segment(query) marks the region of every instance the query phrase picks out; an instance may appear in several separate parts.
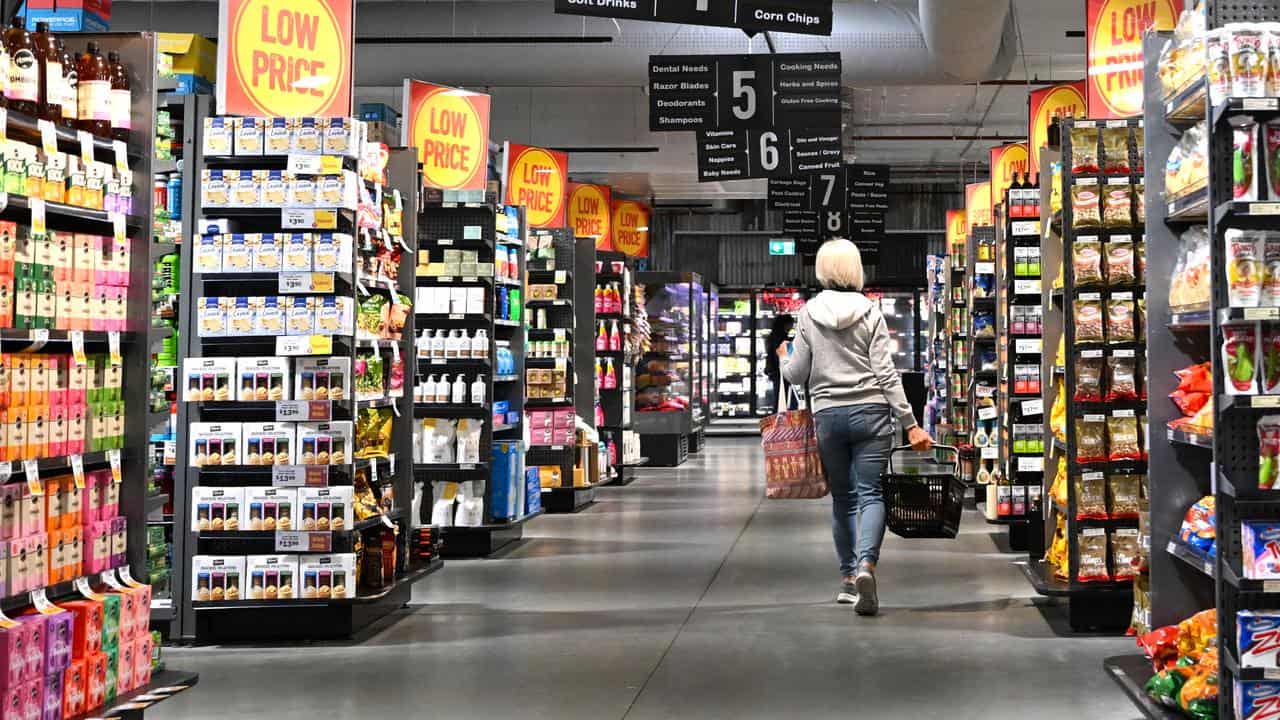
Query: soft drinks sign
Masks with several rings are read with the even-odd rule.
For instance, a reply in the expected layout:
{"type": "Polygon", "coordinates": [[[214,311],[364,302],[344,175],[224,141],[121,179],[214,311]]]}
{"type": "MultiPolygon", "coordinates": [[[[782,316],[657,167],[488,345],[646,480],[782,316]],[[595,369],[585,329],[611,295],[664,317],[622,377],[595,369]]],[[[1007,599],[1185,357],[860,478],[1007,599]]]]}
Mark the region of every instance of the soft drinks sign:
{"type": "Polygon", "coordinates": [[[483,190],[486,184],[489,150],[490,97],[485,94],[412,80],[406,80],[404,90],[404,123],[402,129],[402,142],[407,146],[416,148],[423,171],[423,186],[448,190],[483,190]]]}
{"type": "Polygon", "coordinates": [[[1088,118],[1126,118],[1140,116],[1142,112],[1144,67],[1142,41],[1143,34],[1151,29],[1173,30],[1184,0],[1087,0],[1087,52],[1088,118]]]}
{"type": "Polygon", "coordinates": [[[221,0],[219,10],[217,113],[222,114],[279,117],[349,117],[352,113],[353,0],[221,0]]]}
{"type": "Polygon", "coordinates": [[[569,183],[568,225],[576,237],[594,238],[596,249],[610,251],[614,250],[611,231],[612,210],[611,205],[611,188],[604,185],[569,183]]]}
{"type": "Polygon", "coordinates": [[[566,153],[507,142],[505,168],[506,204],[521,206],[527,208],[528,222],[531,227],[542,228],[563,228],[566,224],[566,208],[568,161],[566,153]]]}

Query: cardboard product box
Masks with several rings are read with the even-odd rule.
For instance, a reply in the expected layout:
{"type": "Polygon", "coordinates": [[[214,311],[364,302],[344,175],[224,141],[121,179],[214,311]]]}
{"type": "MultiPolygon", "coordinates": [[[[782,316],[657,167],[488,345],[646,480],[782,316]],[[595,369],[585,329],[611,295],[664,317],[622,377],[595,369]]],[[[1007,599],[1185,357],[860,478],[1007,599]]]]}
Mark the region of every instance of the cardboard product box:
{"type": "Polygon", "coordinates": [[[131,637],[126,641],[123,637],[118,650],[116,673],[116,685],[118,693],[125,693],[131,691],[134,687],[133,673],[136,661],[134,654],[136,650],[136,645],[131,637]]]}
{"type": "Polygon", "coordinates": [[[527,515],[541,510],[541,473],[538,467],[530,467],[525,469],[524,496],[524,513],[527,515]]]}
{"type": "Polygon", "coordinates": [[[195,241],[193,251],[193,273],[223,273],[223,235],[199,235],[195,241]]]}
{"type": "Polygon", "coordinates": [[[218,423],[198,422],[189,425],[190,444],[190,464],[195,467],[206,465],[235,465],[241,463],[240,448],[241,427],[239,423],[218,423]]]}
{"type": "Polygon", "coordinates": [[[200,337],[221,337],[226,335],[228,331],[227,316],[227,309],[224,298],[216,297],[200,297],[197,302],[199,331],[200,337]]]}
{"type": "Polygon", "coordinates": [[[264,119],[264,155],[286,155],[291,151],[292,137],[292,124],[288,118],[278,117],[273,117],[264,119]]]}
{"type": "Polygon", "coordinates": [[[45,638],[47,617],[37,613],[18,617],[14,620],[27,626],[26,667],[24,677],[25,681],[38,680],[43,676],[45,661],[45,638]]]}
{"type": "Polygon", "coordinates": [[[0,690],[8,691],[19,686],[25,678],[27,630],[25,626],[19,624],[14,626],[0,627],[0,664],[0,690]]]}
{"type": "Polygon", "coordinates": [[[335,421],[324,423],[298,423],[297,442],[300,464],[309,465],[336,465],[345,464],[351,460],[354,449],[354,425],[349,421],[335,421]]]}
{"type": "Polygon", "coordinates": [[[82,599],[58,603],[72,613],[71,652],[73,659],[83,659],[99,651],[101,647],[104,604],[101,600],[82,599]]]}
{"type": "Polygon", "coordinates": [[[106,658],[106,666],[105,685],[104,690],[106,703],[110,704],[114,702],[119,693],[118,684],[119,645],[115,644],[108,645],[104,643],[104,648],[103,653],[106,658]]]}
{"type": "Polygon", "coordinates": [[[301,117],[294,120],[291,138],[290,153],[302,155],[316,155],[321,154],[323,147],[325,125],[327,124],[323,118],[311,117],[301,117]]]}
{"type": "Polygon", "coordinates": [[[212,556],[198,555],[193,557],[192,597],[196,602],[215,601],[230,601],[239,600],[244,597],[243,579],[245,570],[245,556],[212,556]]]}
{"type": "Polygon", "coordinates": [[[237,358],[214,357],[198,358],[188,357],[183,359],[183,399],[188,402],[205,401],[215,401],[224,402],[232,400],[232,383],[237,373],[237,358]]]}
{"type": "Polygon", "coordinates": [[[322,153],[328,155],[337,155],[351,157],[357,157],[362,141],[359,124],[350,118],[337,117],[328,119],[324,129],[322,153]]]}
{"type": "Polygon", "coordinates": [[[351,272],[353,268],[354,248],[354,241],[351,235],[343,233],[323,233],[316,236],[313,254],[313,269],[317,271],[342,272],[351,272]]]}
{"type": "Polygon", "coordinates": [[[244,489],[236,487],[218,487],[196,486],[191,489],[192,519],[191,527],[200,532],[234,531],[243,529],[240,520],[244,499],[244,489]]]}
{"type": "Polygon", "coordinates": [[[41,720],[59,720],[63,717],[61,713],[62,709],[63,687],[65,667],[52,674],[44,676],[42,683],[42,711],[40,716],[41,720]]]}
{"type": "Polygon", "coordinates": [[[287,185],[285,207],[306,209],[318,207],[318,188],[317,179],[312,176],[294,175],[287,185]]]}
{"type": "Polygon", "coordinates": [[[301,597],[308,599],[355,598],[358,579],[356,571],[356,557],[354,553],[311,555],[299,556],[299,572],[302,578],[301,597]]]}
{"type": "Polygon", "coordinates": [[[84,659],[75,659],[63,674],[62,714],[65,719],[86,713],[86,671],[84,659]]]}
{"type": "Polygon", "coordinates": [[[107,662],[107,657],[105,653],[98,651],[89,656],[86,660],[85,676],[86,680],[86,708],[92,709],[103,706],[106,702],[107,662]]]}
{"type": "Polygon", "coordinates": [[[298,597],[299,583],[298,555],[254,555],[246,557],[246,571],[248,578],[248,599],[253,600],[292,599],[298,597]]]}
{"type": "Polygon", "coordinates": [[[240,401],[264,401],[287,400],[291,398],[289,385],[290,369],[290,362],[288,358],[269,356],[240,357],[235,363],[235,374],[238,379],[236,399],[240,401]]]}
{"type": "Polygon", "coordinates": [[[286,311],[286,335],[311,335],[315,330],[314,298],[307,296],[292,296],[286,311]]]}
{"type": "Polygon", "coordinates": [[[295,457],[295,434],[294,423],[260,422],[256,423],[243,423],[242,428],[242,443],[245,449],[245,465],[286,465],[293,464],[295,457]]]}
{"type": "Polygon", "coordinates": [[[261,118],[249,117],[244,117],[239,119],[234,131],[234,154],[240,156],[262,156],[265,145],[265,123],[261,118]]]}
{"type": "Polygon", "coordinates": [[[298,489],[298,502],[301,514],[300,529],[305,530],[325,531],[329,530],[338,531],[351,529],[354,524],[354,489],[351,485],[316,488],[303,487],[298,489]]]}
{"type": "Polygon", "coordinates": [[[277,237],[282,243],[282,261],[281,270],[285,272],[308,272],[312,270],[313,256],[313,239],[311,234],[305,233],[282,233],[277,237]]]}
{"type": "Polygon", "coordinates": [[[23,717],[32,720],[39,718],[43,710],[43,678],[35,677],[24,682],[22,691],[23,695],[22,707],[24,713],[23,717]]]}
{"type": "Polygon", "coordinates": [[[300,357],[296,362],[296,371],[294,375],[294,396],[301,400],[342,400],[351,397],[351,359],[339,357],[300,357]]]}
{"type": "MultiPolygon", "coordinates": [[[[67,611],[47,616],[45,627],[45,643],[43,673],[46,677],[55,676],[61,679],[63,671],[69,667],[71,662],[72,640],[74,620],[73,615],[67,611]]],[[[62,696],[59,691],[58,697],[62,696]]]]}
{"type": "MultiPolygon", "coordinates": [[[[253,249],[252,266],[253,272],[279,272],[281,268],[283,249],[280,234],[276,233],[265,233],[257,236],[257,241],[253,249]]],[[[265,195],[271,195],[271,190],[264,190],[265,195]]],[[[274,176],[267,181],[270,188],[274,176]]]]}
{"type": "Polygon", "coordinates": [[[221,264],[223,273],[245,273],[253,271],[254,236],[250,234],[237,233],[229,235],[222,236],[221,249],[221,264]]]}
{"type": "Polygon", "coordinates": [[[152,668],[152,654],[155,649],[153,638],[149,632],[142,632],[135,641],[135,659],[134,680],[136,688],[150,683],[152,668]]]}
{"type": "Polygon", "coordinates": [[[248,510],[247,530],[254,531],[290,530],[298,528],[298,489],[274,487],[252,487],[245,489],[245,506],[248,510]]]}
{"type": "Polygon", "coordinates": [[[255,315],[254,334],[272,336],[285,334],[286,328],[286,314],[288,309],[293,307],[293,299],[289,296],[264,296],[258,306],[255,315]]]}
{"type": "MultiPolygon", "coordinates": [[[[215,43],[199,35],[187,33],[157,33],[157,40],[160,52],[171,57],[174,74],[178,81],[178,92],[189,94],[212,94],[217,74],[217,49],[215,43]]],[[[227,149],[220,153],[210,153],[206,148],[206,154],[231,154],[231,143],[229,137],[226,144],[227,149]]]]}

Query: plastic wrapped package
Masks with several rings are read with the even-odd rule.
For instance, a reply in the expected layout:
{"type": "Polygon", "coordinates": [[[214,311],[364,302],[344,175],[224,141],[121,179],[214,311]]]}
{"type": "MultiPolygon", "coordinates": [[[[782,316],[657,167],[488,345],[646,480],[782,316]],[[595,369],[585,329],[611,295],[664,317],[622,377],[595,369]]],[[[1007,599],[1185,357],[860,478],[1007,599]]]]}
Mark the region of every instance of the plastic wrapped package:
{"type": "Polygon", "coordinates": [[[1210,258],[1210,240],[1207,228],[1203,226],[1196,226],[1183,233],[1180,238],[1180,250],[1179,259],[1170,283],[1169,302],[1171,308],[1208,307],[1210,300],[1211,281],[1210,258]]]}
{"type": "Polygon", "coordinates": [[[1267,415],[1258,419],[1256,427],[1259,445],[1259,465],[1257,482],[1259,490],[1280,490],[1280,483],[1277,478],[1280,474],[1280,416],[1274,415],[1267,415]]]}
{"type": "Polygon", "coordinates": [[[1206,496],[1190,506],[1180,527],[1178,539],[1186,547],[1206,559],[1210,559],[1216,556],[1216,504],[1214,496],[1206,496]]]}
{"type": "Polygon", "coordinates": [[[1101,168],[1098,151],[1099,141],[1099,131],[1095,124],[1078,123],[1070,129],[1069,137],[1071,144],[1071,166],[1073,175],[1080,175],[1100,172],[1101,168]]]}
{"type": "Polygon", "coordinates": [[[1097,293],[1083,294],[1074,302],[1075,341],[1077,344],[1100,343],[1104,342],[1104,319],[1101,298],[1097,293]]]}
{"type": "Polygon", "coordinates": [[[1138,386],[1137,363],[1135,356],[1127,355],[1121,356],[1114,355],[1106,358],[1106,385],[1105,402],[1113,402],[1119,400],[1138,400],[1138,386]]]}
{"type": "Polygon", "coordinates": [[[1262,324],[1262,330],[1260,358],[1261,364],[1259,375],[1261,390],[1264,394],[1275,394],[1280,393],[1280,328],[1273,324],[1262,324]]]}
{"type": "Polygon", "coordinates": [[[1127,175],[1131,173],[1133,168],[1130,159],[1130,128],[1125,125],[1117,127],[1105,127],[1100,130],[1103,156],[1102,172],[1111,175],[1127,175]]]}
{"type": "Polygon", "coordinates": [[[1072,228],[1078,230],[1095,229],[1103,226],[1100,186],[1096,184],[1076,184],[1071,187],[1072,217],[1072,228]]]}
{"type": "Polygon", "coordinates": [[[1132,342],[1137,341],[1136,308],[1131,293],[1118,293],[1112,295],[1107,302],[1106,336],[1109,342],[1114,344],[1132,342]]]}
{"type": "Polygon", "coordinates": [[[1097,403],[1105,401],[1103,378],[1104,374],[1104,360],[1100,355],[1096,357],[1080,357],[1075,364],[1076,379],[1073,400],[1078,403],[1097,403]]]}
{"type": "Polygon", "coordinates": [[[1259,177],[1258,166],[1258,124],[1252,117],[1244,116],[1231,117],[1232,137],[1232,189],[1233,199],[1237,201],[1253,201],[1259,199],[1258,190],[1259,177]]]}
{"type": "Polygon", "coordinates": [[[1073,283],[1077,287],[1101,286],[1104,282],[1103,245],[1096,237],[1085,237],[1076,239],[1072,246],[1072,261],[1073,283]]]}
{"type": "Polygon", "coordinates": [[[1108,532],[1103,528],[1083,528],[1078,532],[1077,543],[1078,553],[1077,580],[1082,583],[1111,581],[1112,577],[1108,569],[1108,532]]]}
{"type": "Polygon", "coordinates": [[[1116,473],[1107,477],[1107,504],[1109,517],[1123,519],[1137,519],[1140,515],[1142,474],[1116,473]]]}
{"type": "Polygon", "coordinates": [[[1131,460],[1136,461],[1142,458],[1138,418],[1134,415],[1111,415],[1106,419],[1107,435],[1108,459],[1113,462],[1131,460]]]}
{"type": "Polygon", "coordinates": [[[1107,503],[1107,485],[1105,473],[1097,472],[1085,472],[1076,478],[1076,520],[1108,520],[1107,503]]]}
{"type": "Polygon", "coordinates": [[[1248,395],[1257,394],[1258,390],[1256,360],[1258,356],[1258,324],[1250,322],[1234,322],[1221,325],[1222,340],[1221,353],[1226,372],[1224,386],[1227,393],[1234,395],[1248,395]]]}
{"type": "Polygon", "coordinates": [[[1112,578],[1117,581],[1131,579],[1137,576],[1141,570],[1142,565],[1138,534],[1138,530],[1134,528],[1119,528],[1112,531],[1109,535],[1110,552],[1112,560],[1112,578]]]}
{"type": "Polygon", "coordinates": [[[1104,463],[1108,460],[1106,441],[1107,427],[1105,416],[1101,415],[1084,415],[1076,420],[1076,441],[1077,463],[1081,464],[1104,463]]]}
{"type": "Polygon", "coordinates": [[[1111,287],[1134,284],[1138,279],[1138,275],[1135,251],[1135,244],[1129,240],[1112,240],[1106,244],[1105,265],[1106,282],[1111,287]]]}
{"type": "Polygon", "coordinates": [[[1260,303],[1263,281],[1265,233],[1232,228],[1225,232],[1226,273],[1228,288],[1228,300],[1231,307],[1257,307],[1260,303]]]}

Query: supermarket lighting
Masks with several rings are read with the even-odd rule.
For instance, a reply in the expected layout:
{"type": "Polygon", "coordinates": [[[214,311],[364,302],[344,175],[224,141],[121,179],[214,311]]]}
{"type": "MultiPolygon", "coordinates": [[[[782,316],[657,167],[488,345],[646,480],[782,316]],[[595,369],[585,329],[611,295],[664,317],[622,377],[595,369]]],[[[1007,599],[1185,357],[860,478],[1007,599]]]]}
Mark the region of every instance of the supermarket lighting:
{"type": "Polygon", "coordinates": [[[649,228],[648,226],[641,226],[636,229],[639,232],[646,232],[650,229],[649,228]]]}

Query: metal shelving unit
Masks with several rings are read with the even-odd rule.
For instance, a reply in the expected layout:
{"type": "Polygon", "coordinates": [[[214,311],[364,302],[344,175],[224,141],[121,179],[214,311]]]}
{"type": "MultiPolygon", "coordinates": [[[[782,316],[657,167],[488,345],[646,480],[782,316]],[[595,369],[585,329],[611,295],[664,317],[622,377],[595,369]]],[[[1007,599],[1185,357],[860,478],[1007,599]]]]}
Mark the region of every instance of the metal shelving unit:
{"type": "MultiPolygon", "coordinates": [[[[993,226],[976,226],[971,229],[967,242],[967,303],[968,321],[967,334],[969,354],[965,359],[969,380],[965,395],[967,403],[963,409],[976,455],[973,473],[965,479],[971,484],[989,485],[985,495],[988,506],[997,500],[998,483],[977,483],[977,476],[983,466],[998,467],[1001,440],[999,426],[1000,378],[999,327],[1000,285],[997,270],[999,266],[997,228],[993,226]],[[991,314],[990,334],[980,337],[977,325],[978,313],[991,314]],[[979,276],[989,278],[990,293],[979,297],[979,276]]],[[[984,489],[978,488],[978,498],[984,497],[984,489]]]]}
{"type": "MultiPolygon", "coordinates": [[[[612,323],[617,322],[621,340],[620,349],[596,349],[597,357],[612,365],[616,379],[616,388],[600,388],[599,393],[603,423],[596,428],[603,439],[607,438],[613,445],[617,462],[612,465],[609,478],[604,482],[615,485],[627,485],[635,479],[635,466],[625,464],[623,456],[624,434],[632,432],[634,409],[634,360],[626,338],[631,332],[631,300],[633,276],[631,264],[626,255],[620,252],[595,250],[595,263],[602,268],[595,276],[597,284],[619,283],[622,308],[621,312],[595,314],[595,321],[608,323],[608,332],[612,336],[612,323]]],[[[608,365],[604,367],[607,376],[608,365]]]]}

